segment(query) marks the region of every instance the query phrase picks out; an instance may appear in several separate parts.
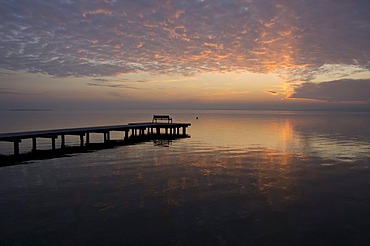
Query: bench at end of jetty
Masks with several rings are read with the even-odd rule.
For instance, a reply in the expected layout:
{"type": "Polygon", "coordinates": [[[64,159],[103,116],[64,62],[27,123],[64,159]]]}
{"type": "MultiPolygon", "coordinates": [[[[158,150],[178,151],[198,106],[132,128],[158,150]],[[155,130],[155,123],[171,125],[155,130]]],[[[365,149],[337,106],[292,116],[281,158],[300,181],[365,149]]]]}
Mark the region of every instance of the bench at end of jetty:
{"type": "Polygon", "coordinates": [[[167,123],[172,123],[172,118],[168,115],[153,115],[152,123],[159,123],[156,121],[161,120],[167,120],[167,123]]]}

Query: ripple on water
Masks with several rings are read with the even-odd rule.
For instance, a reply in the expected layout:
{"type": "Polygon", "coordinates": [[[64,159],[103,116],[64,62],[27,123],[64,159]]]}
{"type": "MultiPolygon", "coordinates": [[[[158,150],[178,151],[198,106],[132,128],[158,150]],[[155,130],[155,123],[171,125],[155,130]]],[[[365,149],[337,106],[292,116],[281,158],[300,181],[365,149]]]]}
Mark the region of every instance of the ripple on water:
{"type": "Polygon", "coordinates": [[[173,141],[164,148],[153,142],[107,149],[60,158],[36,161],[28,164],[0,168],[0,226],[2,230],[1,240],[15,244],[85,244],[89,243],[98,244],[111,243],[144,244],[150,242],[157,244],[272,245],[327,245],[334,243],[348,245],[364,245],[370,241],[369,234],[370,201],[369,196],[370,178],[369,139],[346,138],[348,131],[335,130],[341,134],[325,134],[327,127],[320,128],[322,115],[314,120],[286,115],[270,120],[259,113],[258,117],[234,116],[243,118],[240,125],[236,119],[231,126],[238,129],[238,134],[232,135],[222,131],[229,128],[229,119],[207,119],[217,130],[205,128],[199,123],[193,125],[192,138],[173,141]]]}

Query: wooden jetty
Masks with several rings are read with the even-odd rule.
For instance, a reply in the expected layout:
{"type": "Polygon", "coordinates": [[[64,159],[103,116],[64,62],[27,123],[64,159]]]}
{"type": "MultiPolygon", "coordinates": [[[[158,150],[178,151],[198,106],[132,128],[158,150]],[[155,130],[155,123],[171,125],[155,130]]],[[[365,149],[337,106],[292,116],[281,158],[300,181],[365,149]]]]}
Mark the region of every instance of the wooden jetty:
{"type": "Polygon", "coordinates": [[[164,123],[150,122],[148,123],[130,123],[126,125],[100,126],[92,127],[72,128],[62,129],[45,130],[21,132],[9,133],[4,133],[0,134],[0,141],[11,142],[14,144],[14,156],[19,155],[19,146],[23,139],[32,139],[32,151],[37,152],[37,138],[47,138],[51,139],[51,149],[56,151],[56,139],[61,138],[60,144],[60,149],[66,148],[65,139],[67,135],[80,136],[80,147],[87,146],[90,144],[90,133],[101,133],[104,137],[104,143],[109,143],[110,139],[110,132],[115,131],[119,131],[124,133],[122,140],[126,140],[133,136],[141,136],[150,135],[150,136],[163,134],[170,135],[186,135],[186,128],[192,125],[189,123],[164,123]]]}

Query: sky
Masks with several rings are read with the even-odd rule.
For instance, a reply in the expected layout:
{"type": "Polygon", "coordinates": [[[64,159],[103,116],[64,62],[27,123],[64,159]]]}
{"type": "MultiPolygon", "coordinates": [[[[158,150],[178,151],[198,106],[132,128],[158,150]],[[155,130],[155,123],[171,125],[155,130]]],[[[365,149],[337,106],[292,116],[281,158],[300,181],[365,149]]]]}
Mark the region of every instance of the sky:
{"type": "Polygon", "coordinates": [[[286,110],[331,109],[370,110],[370,1],[366,0],[78,0],[0,0],[0,106],[1,110],[36,108],[65,109],[173,108],[188,109],[267,109],[286,110]]]}

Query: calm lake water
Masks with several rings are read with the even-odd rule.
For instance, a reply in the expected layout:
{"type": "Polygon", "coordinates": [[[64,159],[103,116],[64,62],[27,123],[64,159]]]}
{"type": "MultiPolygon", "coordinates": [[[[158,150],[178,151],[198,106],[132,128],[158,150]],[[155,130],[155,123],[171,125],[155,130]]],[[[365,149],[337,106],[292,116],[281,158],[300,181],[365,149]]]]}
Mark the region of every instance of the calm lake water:
{"type": "MultiPolygon", "coordinates": [[[[177,140],[161,145],[150,142],[78,154],[67,157],[33,161],[23,164],[0,168],[0,245],[11,245],[112,245],[346,245],[370,245],[370,113],[310,112],[227,111],[123,110],[114,112],[0,112],[0,132],[7,132],[72,127],[120,124],[149,121],[154,113],[170,114],[176,122],[189,122],[193,125],[187,131],[191,137],[177,140]]],[[[12,144],[0,143],[0,154],[12,153],[12,144]]],[[[23,152],[30,151],[30,142],[24,141],[20,147],[23,152]]],[[[49,140],[42,140],[41,148],[50,148],[49,140]]],[[[78,144],[79,139],[71,137],[68,144],[78,144]]],[[[95,142],[103,137],[96,135],[95,142]]]]}

